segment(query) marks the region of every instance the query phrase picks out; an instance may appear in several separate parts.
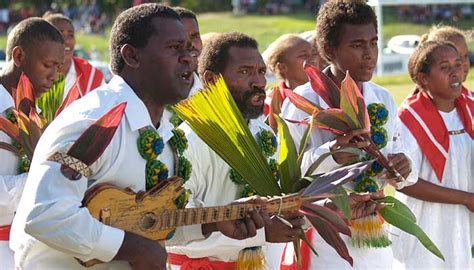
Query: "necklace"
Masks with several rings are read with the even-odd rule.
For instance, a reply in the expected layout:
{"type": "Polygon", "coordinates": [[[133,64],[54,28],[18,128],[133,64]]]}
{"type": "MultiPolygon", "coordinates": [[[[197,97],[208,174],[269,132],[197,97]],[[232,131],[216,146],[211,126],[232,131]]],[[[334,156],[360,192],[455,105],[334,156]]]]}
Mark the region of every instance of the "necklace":
{"type": "MultiPolygon", "coordinates": [[[[145,174],[146,186],[146,190],[149,190],[165,179],[169,178],[169,169],[164,163],[157,159],[162,152],[165,145],[162,138],[154,128],[150,126],[148,126],[139,130],[140,135],[137,141],[137,146],[139,154],[146,160],[145,174]]],[[[174,166],[176,176],[181,177],[185,182],[190,178],[192,167],[188,159],[184,155],[184,151],[188,148],[188,143],[184,133],[185,132],[176,127],[173,130],[173,135],[169,142],[173,151],[175,168],[174,166]]],[[[178,197],[175,202],[178,208],[184,208],[189,197],[189,193],[187,191],[183,191],[178,197]]]]}
{"type": "MultiPolygon", "coordinates": [[[[357,247],[388,247],[392,242],[389,240],[383,227],[383,219],[375,213],[363,218],[356,219],[351,221],[351,233],[352,231],[351,243],[357,247]]],[[[389,113],[384,104],[382,103],[370,103],[367,107],[371,125],[371,139],[376,145],[378,149],[382,149],[387,145],[388,139],[388,135],[387,130],[382,126],[387,123],[389,113]]],[[[355,185],[355,191],[360,193],[369,192],[371,193],[376,192],[380,189],[374,177],[378,176],[383,170],[383,168],[376,160],[367,171],[362,175],[354,179],[355,185]]],[[[372,159],[371,157],[366,154],[360,159],[360,161],[372,159]]]]}

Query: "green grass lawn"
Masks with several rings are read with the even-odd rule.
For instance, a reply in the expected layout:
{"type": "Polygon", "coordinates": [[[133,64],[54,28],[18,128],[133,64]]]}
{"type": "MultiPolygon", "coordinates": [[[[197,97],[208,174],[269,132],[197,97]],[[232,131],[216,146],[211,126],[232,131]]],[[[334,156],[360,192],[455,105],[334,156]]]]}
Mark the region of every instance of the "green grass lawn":
{"type": "MultiPolygon", "coordinates": [[[[401,104],[401,103],[413,90],[414,85],[409,77],[408,73],[407,75],[397,75],[391,76],[389,75],[381,77],[374,77],[373,81],[389,90],[392,94],[394,98],[397,105],[401,104]]],[[[464,84],[469,90],[474,90],[474,68],[471,68],[469,73],[468,78],[464,84]]]]}

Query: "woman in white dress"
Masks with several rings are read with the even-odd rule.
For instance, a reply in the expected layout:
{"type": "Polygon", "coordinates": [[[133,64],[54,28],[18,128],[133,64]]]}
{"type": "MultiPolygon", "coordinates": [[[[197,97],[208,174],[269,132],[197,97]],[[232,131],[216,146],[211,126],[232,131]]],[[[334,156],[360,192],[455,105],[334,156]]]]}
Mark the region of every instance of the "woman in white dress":
{"type": "Polygon", "coordinates": [[[406,203],[416,216],[420,226],[440,249],[445,258],[444,262],[425,249],[413,236],[394,230],[392,236],[394,257],[408,269],[471,269],[471,245],[470,216],[474,208],[474,194],[469,192],[473,174],[472,160],[473,156],[473,121],[474,103],[471,98],[462,93],[463,70],[460,56],[453,43],[440,41],[428,41],[419,45],[409,60],[409,73],[416,86],[416,92],[405,101],[400,109],[396,126],[397,134],[402,135],[403,149],[410,149],[409,155],[412,159],[414,170],[418,172],[418,182],[414,185],[403,188],[397,196],[406,203]]]}

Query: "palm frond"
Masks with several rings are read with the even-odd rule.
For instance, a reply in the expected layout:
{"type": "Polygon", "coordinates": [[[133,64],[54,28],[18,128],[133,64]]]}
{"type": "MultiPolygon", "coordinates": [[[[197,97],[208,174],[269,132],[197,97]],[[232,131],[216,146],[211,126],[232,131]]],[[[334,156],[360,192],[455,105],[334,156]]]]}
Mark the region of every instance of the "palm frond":
{"type": "Polygon", "coordinates": [[[36,102],[41,111],[41,114],[47,121],[49,124],[55,118],[56,112],[60,106],[63,100],[65,83],[65,78],[61,73],[59,78],[55,81],[49,90],[41,96],[36,99],[36,102]]]}
{"type": "Polygon", "coordinates": [[[274,177],[265,157],[249,129],[246,121],[241,114],[230,93],[222,77],[220,77],[213,86],[212,84],[206,89],[197,93],[189,99],[181,102],[174,107],[179,117],[185,121],[204,142],[208,145],[225,161],[234,169],[261,195],[280,195],[281,191],[274,177]]]}

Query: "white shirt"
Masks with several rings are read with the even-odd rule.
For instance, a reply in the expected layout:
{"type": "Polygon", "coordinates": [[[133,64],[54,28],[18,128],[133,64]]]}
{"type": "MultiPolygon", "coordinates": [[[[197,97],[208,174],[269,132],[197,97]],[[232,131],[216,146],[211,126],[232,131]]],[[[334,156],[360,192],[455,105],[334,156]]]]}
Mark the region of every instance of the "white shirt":
{"type": "Polygon", "coordinates": [[[69,91],[74,84],[77,78],[77,74],[74,62],[75,61],[71,60],[72,62],[68,71],[68,72],[65,77],[65,83],[63,96],[63,100],[64,100],[69,92],[69,91]]]}
{"type": "MultiPolygon", "coordinates": [[[[124,116],[112,140],[100,158],[91,167],[93,174],[89,179],[98,179],[92,184],[109,183],[121,188],[131,188],[134,192],[145,190],[145,171],[146,161],[138,154],[137,143],[140,127],[153,126],[146,107],[124,80],[116,75],[109,84],[104,85],[70,105],[50,124],[41,138],[36,149],[27,183],[28,187],[22,198],[12,229],[10,246],[15,252],[15,264],[26,269],[84,269],[73,257],[86,261],[96,258],[105,262],[111,261],[118,251],[123,241],[124,231],[103,224],[92,217],[87,209],[81,207],[81,202],[88,187],[88,180],[84,177],[77,181],[72,181],[63,176],[59,169],[61,164],[45,160],[56,151],[66,152],[85,129],[114,106],[122,102],[127,102],[124,116]]],[[[177,241],[184,241],[203,237],[200,225],[183,227],[175,233],[177,241]]],[[[172,124],[163,116],[158,132],[166,143],[172,136],[172,124]]],[[[167,143],[162,153],[158,158],[168,166],[170,175],[173,175],[173,155],[170,147],[167,143]]],[[[129,269],[128,263],[121,261],[115,261],[95,266],[89,269],[129,269]]]]}
{"type": "MultiPolygon", "coordinates": [[[[344,235],[341,236],[345,242],[354,261],[354,266],[353,268],[335,252],[335,250],[324,241],[318,233],[314,233],[312,241],[319,256],[315,256],[312,252],[310,266],[319,269],[391,269],[392,259],[393,255],[390,247],[384,248],[356,248],[350,244],[350,238],[344,235]]],[[[385,155],[392,152],[392,140],[394,133],[394,121],[396,117],[397,108],[389,92],[385,89],[371,82],[364,82],[362,85],[364,102],[368,105],[372,103],[383,103],[389,112],[388,121],[383,127],[387,130],[388,136],[388,140],[387,145],[380,151],[385,155]]],[[[307,169],[314,162],[323,154],[329,152],[329,142],[337,137],[329,132],[317,128],[313,128],[303,160],[302,165],[302,172],[305,173],[307,169]]],[[[330,107],[313,90],[309,82],[296,88],[294,92],[302,96],[323,108],[330,107]]],[[[297,120],[301,120],[305,118],[309,115],[299,109],[287,99],[283,103],[281,116],[286,119],[297,120]]],[[[288,123],[289,129],[298,148],[300,141],[307,126],[290,123],[288,123]]],[[[341,166],[329,155],[322,163],[314,173],[325,173],[341,166]]],[[[398,188],[402,188],[406,185],[414,184],[417,180],[416,174],[412,172],[402,184],[399,184],[398,188]]],[[[379,186],[384,182],[378,181],[379,186]]]]}
{"type": "MultiPolygon", "coordinates": [[[[181,127],[185,132],[187,136],[189,145],[184,155],[189,159],[192,165],[192,173],[190,178],[185,184],[186,189],[189,189],[192,195],[187,207],[219,206],[228,204],[241,197],[242,187],[232,182],[229,176],[231,167],[222,159],[193,132],[187,124],[183,123],[181,127]]],[[[264,228],[257,230],[257,236],[243,240],[237,240],[229,238],[218,232],[214,232],[206,240],[201,240],[193,241],[183,246],[175,246],[167,248],[170,253],[183,254],[191,258],[200,258],[207,257],[212,261],[236,261],[239,253],[243,249],[247,247],[260,246],[265,246],[265,233],[264,228]]],[[[259,119],[250,120],[249,127],[251,133],[255,135],[262,130],[270,130],[272,129],[259,119]]],[[[277,269],[273,267],[269,269],[277,269]]]]}
{"type": "MultiPolygon", "coordinates": [[[[18,175],[19,158],[13,153],[3,149],[0,149],[0,226],[10,225],[12,221],[23,191],[27,176],[27,173],[25,173],[18,175]]],[[[5,270],[14,269],[13,254],[8,245],[8,241],[0,241],[0,269],[5,270]]],[[[12,97],[2,85],[0,85],[0,114],[2,117],[6,117],[6,110],[14,106],[14,101],[12,97]]],[[[0,142],[4,142],[9,144],[12,142],[9,136],[0,131],[0,142]]]]}
{"type": "Polygon", "coordinates": [[[194,95],[198,90],[203,89],[203,85],[197,73],[195,71],[193,74],[193,84],[188,95],[188,97],[190,97],[194,95]]]}
{"type": "MultiPolygon", "coordinates": [[[[465,206],[430,202],[419,200],[397,192],[397,198],[407,205],[417,218],[417,223],[440,249],[445,258],[444,262],[429,252],[413,236],[400,232],[398,228],[393,228],[392,235],[394,257],[408,269],[471,269],[471,238],[472,214],[465,206]]],[[[399,119],[397,125],[397,130],[404,138],[404,149],[409,149],[409,153],[412,158],[414,166],[418,168],[420,178],[439,186],[459,190],[473,192],[473,160],[474,140],[466,133],[455,135],[449,135],[449,150],[442,181],[439,182],[435,173],[426,157],[422,152],[420,147],[410,131],[399,119]]],[[[464,128],[457,111],[453,109],[450,113],[440,112],[448,131],[460,130],[464,128]]],[[[399,265],[396,269],[402,269],[399,265]]]]}
{"type": "MultiPolygon", "coordinates": [[[[11,223],[23,190],[27,174],[22,174],[18,175],[19,158],[13,153],[3,149],[0,149],[0,222],[0,226],[10,225],[11,223]]],[[[0,84],[0,115],[6,118],[6,113],[7,109],[14,107],[14,100],[4,87],[0,84]]],[[[0,131],[0,141],[10,144],[12,142],[9,136],[0,131]]]]}

